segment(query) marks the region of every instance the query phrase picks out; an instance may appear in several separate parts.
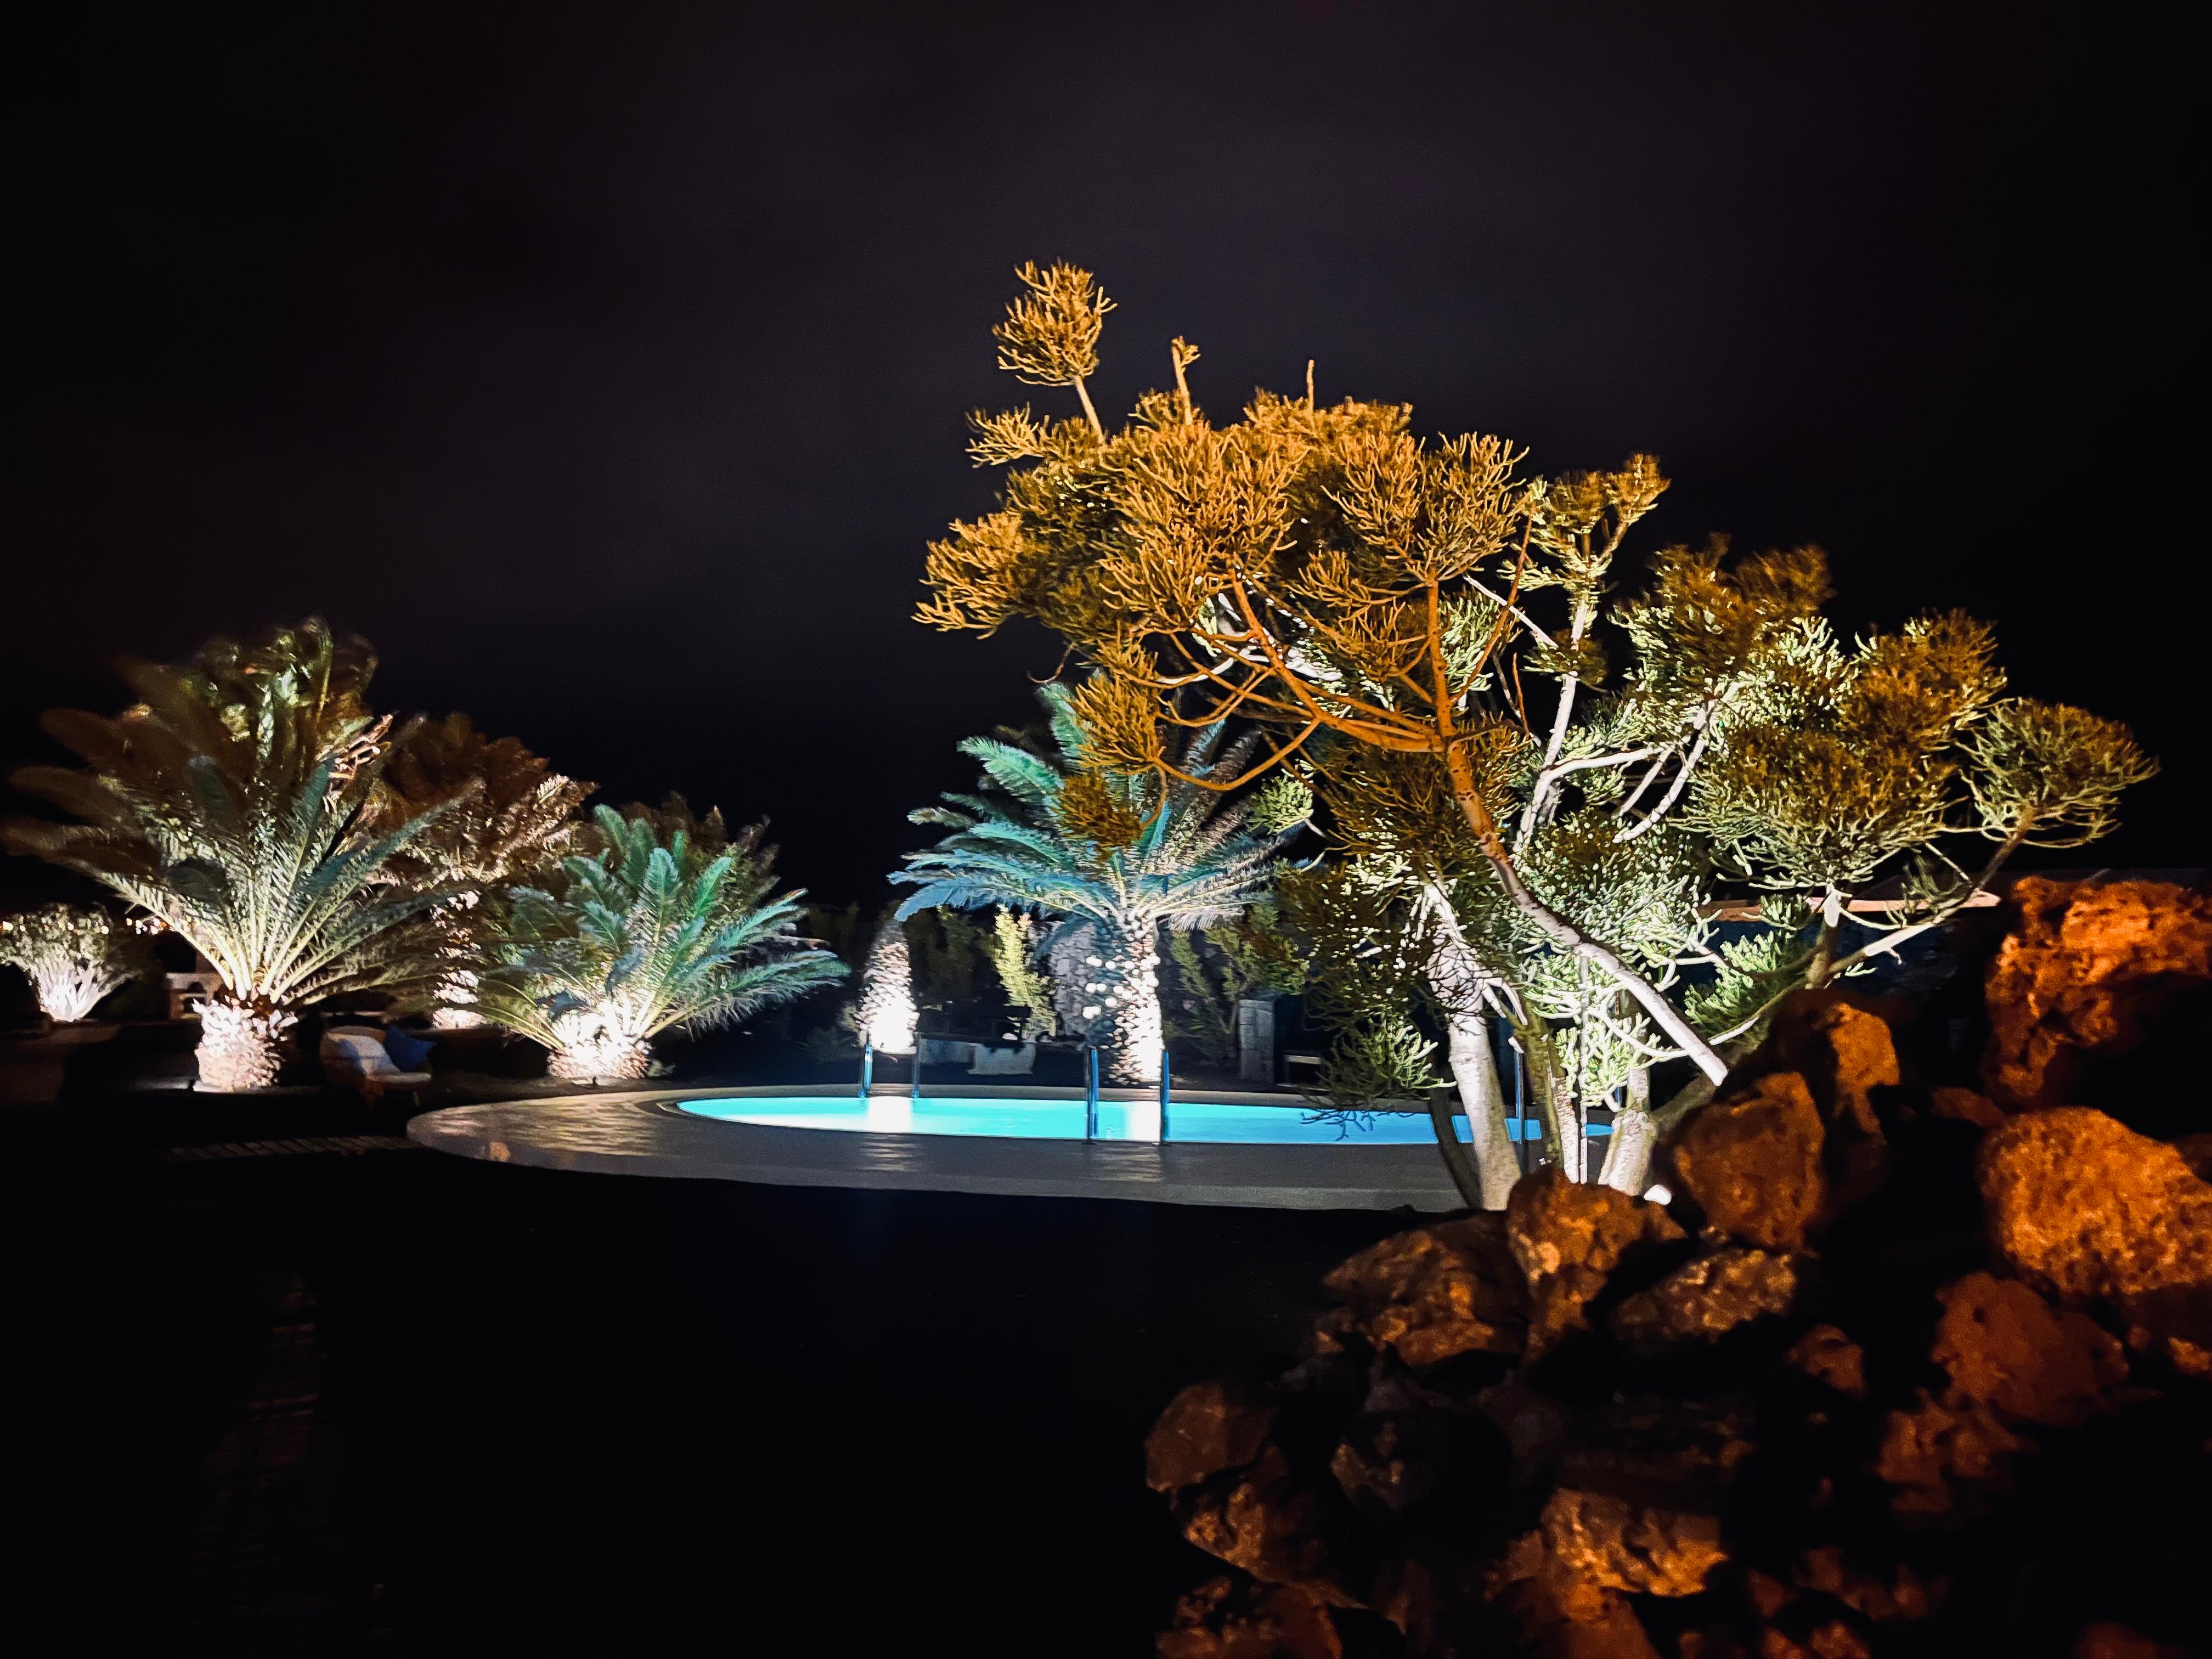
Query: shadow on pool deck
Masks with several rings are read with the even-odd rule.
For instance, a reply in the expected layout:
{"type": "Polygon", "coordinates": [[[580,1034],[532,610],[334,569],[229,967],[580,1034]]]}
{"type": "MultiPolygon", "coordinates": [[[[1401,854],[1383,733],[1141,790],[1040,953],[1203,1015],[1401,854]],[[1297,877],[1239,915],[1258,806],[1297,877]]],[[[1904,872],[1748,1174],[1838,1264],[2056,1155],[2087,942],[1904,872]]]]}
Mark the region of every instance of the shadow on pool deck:
{"type": "Polygon", "coordinates": [[[165,1161],[159,1117],[119,1136],[95,1107],[9,1124],[5,1242],[28,1453],[25,1504],[43,1523],[18,1604],[67,1609],[78,1646],[220,1652],[649,1650],[658,1639],[708,1629],[739,1650],[766,1638],[778,1653],[1142,1654],[1178,1590],[1209,1573],[1141,1484],[1141,1438],[1163,1402],[1191,1376],[1263,1366],[1295,1348],[1321,1271],[1405,1218],[653,1181],[483,1165],[376,1145],[165,1161]]]}

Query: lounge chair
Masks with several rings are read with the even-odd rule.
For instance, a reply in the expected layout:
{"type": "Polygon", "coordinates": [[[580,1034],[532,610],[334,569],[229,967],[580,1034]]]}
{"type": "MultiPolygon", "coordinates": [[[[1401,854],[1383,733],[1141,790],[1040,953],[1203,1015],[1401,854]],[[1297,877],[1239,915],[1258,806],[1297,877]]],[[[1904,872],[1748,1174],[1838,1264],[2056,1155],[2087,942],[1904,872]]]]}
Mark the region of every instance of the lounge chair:
{"type": "Polygon", "coordinates": [[[421,1088],[432,1079],[429,1072],[403,1071],[395,1065],[384,1046],[384,1033],[376,1027],[349,1026],[327,1029],[321,1036],[319,1053],[326,1080],[334,1086],[357,1091],[368,1104],[374,1105],[386,1090],[401,1090],[413,1094],[419,1108],[421,1088]]]}

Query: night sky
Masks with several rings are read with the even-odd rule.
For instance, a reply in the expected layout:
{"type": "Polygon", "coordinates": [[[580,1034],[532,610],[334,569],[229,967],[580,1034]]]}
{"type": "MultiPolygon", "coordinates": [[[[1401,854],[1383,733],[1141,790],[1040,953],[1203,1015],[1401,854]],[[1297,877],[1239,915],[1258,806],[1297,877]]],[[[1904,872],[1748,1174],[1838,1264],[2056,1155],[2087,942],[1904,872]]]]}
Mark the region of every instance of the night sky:
{"type": "Polygon", "coordinates": [[[0,476],[0,760],[44,757],[40,708],[120,705],[113,656],[182,657],[207,636],[319,613],[379,647],[380,708],[465,711],[623,800],[668,791],[772,823],[787,870],[827,897],[870,896],[912,831],[902,813],[970,775],[953,742],[1031,711],[1025,679],[1057,656],[1041,633],[981,643],[910,623],[925,539],[990,501],[962,451],[968,409],[1036,393],[995,373],[988,334],[1024,258],[1087,264],[1116,297],[1099,389],[1109,410],[1166,377],[1169,336],[1198,343],[1197,394],[1225,417],[1261,383],[1294,390],[1316,357],[1320,393],[1410,400],[1419,429],[1504,431],[1552,471],[1656,452],[1677,482],[1642,544],[1730,531],[1744,546],[1819,541],[1833,556],[1846,624],[1961,604],[1996,622],[2015,688],[2127,719],[2167,765],[2095,862],[2193,865],[2204,849],[2183,808],[2202,750],[2201,165],[2183,47],[2132,8],[1820,8],[1316,4],[1011,8],[490,7],[423,4],[64,9],[9,42],[9,425],[0,476]]]}

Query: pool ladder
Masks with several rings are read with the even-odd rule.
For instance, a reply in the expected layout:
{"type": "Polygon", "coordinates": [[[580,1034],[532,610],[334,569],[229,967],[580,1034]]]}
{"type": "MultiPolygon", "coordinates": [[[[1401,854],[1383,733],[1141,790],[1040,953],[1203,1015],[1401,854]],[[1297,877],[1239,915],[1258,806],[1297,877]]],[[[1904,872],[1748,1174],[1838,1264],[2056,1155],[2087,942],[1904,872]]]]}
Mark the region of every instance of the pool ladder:
{"type": "MultiPolygon", "coordinates": [[[[1085,1058],[1085,1136],[1086,1142],[1097,1139],[1100,1094],[1100,1068],[1098,1050],[1095,1045],[1086,1044],[1084,1051],[1085,1058]]],[[[1168,1138],[1171,1081],[1171,1060],[1164,1048],[1162,1054],[1158,1089],[1158,1140],[1164,1143],[1168,1138]]],[[[874,1051],[872,1042],[864,1041],[857,1097],[865,1102],[872,1093],[874,1051]]],[[[912,1065],[911,1099],[917,1103],[921,1100],[921,1065],[918,1048],[912,1065]]]]}

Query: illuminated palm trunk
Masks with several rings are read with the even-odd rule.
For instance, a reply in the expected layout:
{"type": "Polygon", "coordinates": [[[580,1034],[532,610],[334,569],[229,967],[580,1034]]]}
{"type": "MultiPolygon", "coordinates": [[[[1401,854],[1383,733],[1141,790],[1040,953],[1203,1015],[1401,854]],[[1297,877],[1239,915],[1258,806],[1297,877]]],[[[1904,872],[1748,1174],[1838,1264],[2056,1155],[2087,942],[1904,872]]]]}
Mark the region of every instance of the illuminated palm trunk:
{"type": "Polygon", "coordinates": [[[619,1009],[592,1007],[571,1010],[554,1021],[553,1029],[559,1040],[549,1060],[549,1074],[566,1082],[641,1081],[650,1074],[652,1058],[649,1040],[629,1030],[619,1009]]]}
{"type": "Polygon", "coordinates": [[[863,1041],[878,1052],[890,1054],[912,1054],[917,1051],[918,1009],[913,992],[910,947],[901,926],[895,921],[886,924],[872,944],[864,969],[856,1018],[863,1041]]]}
{"type": "Polygon", "coordinates": [[[1097,926],[1092,932],[1096,948],[1082,963],[1091,977],[1084,982],[1091,997],[1083,1008],[1085,1020],[1102,1055],[1102,1067],[1109,1080],[1125,1085],[1158,1083],[1164,1056],[1164,1022],[1159,1001],[1157,924],[1147,922],[1131,927],[1097,926]]]}
{"type": "Polygon", "coordinates": [[[296,1014],[280,1007],[240,1001],[227,990],[210,997],[200,1008],[202,1033],[197,1051],[199,1090],[212,1092],[239,1092],[275,1085],[278,1076],[284,1038],[296,1021],[296,1014]]]}

